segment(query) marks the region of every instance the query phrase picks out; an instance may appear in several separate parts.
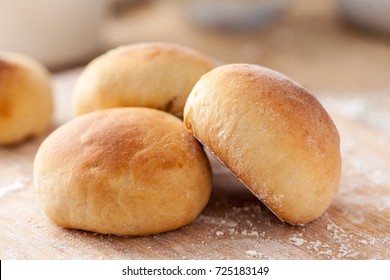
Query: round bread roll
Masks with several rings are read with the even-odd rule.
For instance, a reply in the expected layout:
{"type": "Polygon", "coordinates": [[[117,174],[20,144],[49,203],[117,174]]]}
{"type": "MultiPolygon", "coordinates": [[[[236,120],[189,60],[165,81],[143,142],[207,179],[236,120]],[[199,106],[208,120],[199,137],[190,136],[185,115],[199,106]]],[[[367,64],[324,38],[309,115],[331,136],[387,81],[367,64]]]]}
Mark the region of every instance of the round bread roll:
{"type": "Polygon", "coordinates": [[[206,57],[192,49],[174,44],[153,42],[134,44],[120,47],[112,50],[93,60],[83,71],[76,84],[73,96],[73,105],[75,114],[78,115],[102,109],[116,107],[127,107],[131,106],[156,108],[182,117],[185,102],[193,86],[203,74],[214,68],[214,64],[206,57]]]}
{"type": "Polygon", "coordinates": [[[255,65],[243,64],[232,64],[219,67],[204,75],[195,86],[188,99],[184,111],[184,120],[186,127],[228,167],[266,206],[282,220],[290,224],[305,224],[317,218],[327,209],[339,188],[341,166],[339,134],[333,122],[321,104],[308,91],[278,72],[255,65]]]}
{"type": "Polygon", "coordinates": [[[50,123],[53,110],[53,101],[49,75],[46,69],[39,63],[31,58],[15,53],[4,53],[0,52],[0,144],[6,145],[15,144],[31,136],[37,135],[44,131],[50,123]]]}
{"type": "Polygon", "coordinates": [[[34,182],[45,212],[54,223],[65,228],[74,228],[106,234],[127,235],[150,235],[176,229],[192,222],[200,213],[208,201],[211,190],[211,172],[209,163],[201,145],[185,128],[181,120],[170,114],[154,109],[134,108],[117,108],[98,111],[76,118],[57,129],[42,143],[37,153],[34,164],[34,182]]]}

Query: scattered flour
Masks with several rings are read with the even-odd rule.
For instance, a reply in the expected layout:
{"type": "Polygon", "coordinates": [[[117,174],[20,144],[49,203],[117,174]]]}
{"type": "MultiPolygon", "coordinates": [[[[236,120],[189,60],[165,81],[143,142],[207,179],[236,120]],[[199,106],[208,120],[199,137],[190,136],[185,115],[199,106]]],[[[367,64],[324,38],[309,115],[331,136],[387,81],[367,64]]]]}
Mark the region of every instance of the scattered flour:
{"type": "Polygon", "coordinates": [[[249,250],[245,251],[245,253],[246,254],[252,257],[258,257],[261,255],[255,250],[249,250]]]}
{"type": "Polygon", "coordinates": [[[350,257],[356,256],[356,252],[351,248],[351,241],[353,237],[354,236],[349,236],[343,228],[337,225],[332,221],[330,220],[327,225],[327,230],[331,235],[332,233],[332,239],[337,243],[338,247],[337,258],[341,258],[350,257]]]}
{"type": "Polygon", "coordinates": [[[241,234],[247,236],[259,236],[259,233],[257,231],[253,230],[247,231],[249,230],[245,230],[241,231],[241,234]]]}
{"type": "Polygon", "coordinates": [[[27,180],[23,178],[19,178],[14,182],[10,184],[6,185],[0,185],[0,198],[4,196],[13,191],[15,191],[21,189],[26,186],[27,182],[27,180]]]}
{"type": "Polygon", "coordinates": [[[292,237],[290,238],[289,239],[289,240],[292,244],[296,246],[300,246],[304,244],[307,241],[303,239],[298,237],[292,237]]]}
{"type": "Polygon", "coordinates": [[[238,224],[238,223],[232,220],[229,220],[225,221],[227,220],[222,220],[222,225],[227,226],[225,227],[233,228],[237,226],[238,224]]]}
{"type": "Polygon", "coordinates": [[[227,138],[227,133],[225,131],[221,130],[217,135],[217,136],[221,142],[221,140],[226,140],[227,138]]]}

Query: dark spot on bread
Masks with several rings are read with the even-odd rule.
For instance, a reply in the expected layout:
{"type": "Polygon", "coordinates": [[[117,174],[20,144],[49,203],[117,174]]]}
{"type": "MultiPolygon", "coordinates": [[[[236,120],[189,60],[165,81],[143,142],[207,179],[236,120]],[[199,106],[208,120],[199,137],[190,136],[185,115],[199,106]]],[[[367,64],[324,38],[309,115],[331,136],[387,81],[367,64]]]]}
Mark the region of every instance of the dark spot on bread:
{"type": "Polygon", "coordinates": [[[171,112],[172,108],[173,109],[175,102],[177,99],[176,95],[175,97],[171,98],[163,107],[162,110],[167,112],[171,112]]]}

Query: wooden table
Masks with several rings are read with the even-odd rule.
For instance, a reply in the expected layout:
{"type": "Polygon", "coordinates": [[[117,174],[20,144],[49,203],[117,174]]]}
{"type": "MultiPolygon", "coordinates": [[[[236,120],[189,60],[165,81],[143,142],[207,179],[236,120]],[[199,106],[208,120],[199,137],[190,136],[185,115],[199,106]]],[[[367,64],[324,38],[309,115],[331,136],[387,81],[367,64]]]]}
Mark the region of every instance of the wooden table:
{"type": "MultiPolygon", "coordinates": [[[[105,36],[107,46],[145,40],[170,40],[190,45],[223,62],[248,62],[261,64],[282,71],[300,82],[314,93],[332,116],[340,132],[343,163],[341,188],[330,208],[320,218],[304,227],[284,225],[222,166],[211,158],[214,180],[212,196],[205,210],[193,223],[175,231],[148,237],[119,237],[74,230],[66,230],[53,225],[44,214],[39,204],[32,182],[32,164],[37,148],[47,134],[14,147],[0,147],[0,259],[390,259],[390,39],[374,36],[346,26],[338,20],[332,5],[325,1],[300,1],[295,2],[283,20],[268,29],[255,34],[235,35],[202,30],[183,21],[180,25],[175,24],[183,19],[169,2],[160,1],[128,11],[124,15],[107,26],[105,36]],[[149,19],[158,17],[170,19],[161,23],[152,28],[149,19]]],[[[56,73],[53,79],[56,103],[56,112],[51,130],[71,119],[71,94],[74,83],[82,68],[78,68],[56,73]]]]}

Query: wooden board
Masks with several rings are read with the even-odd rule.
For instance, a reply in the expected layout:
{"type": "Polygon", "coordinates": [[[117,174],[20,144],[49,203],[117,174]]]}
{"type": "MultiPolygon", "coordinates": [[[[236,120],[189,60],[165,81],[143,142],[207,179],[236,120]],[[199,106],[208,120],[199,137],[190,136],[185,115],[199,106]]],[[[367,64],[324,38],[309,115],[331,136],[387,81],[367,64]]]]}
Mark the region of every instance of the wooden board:
{"type": "MultiPolygon", "coordinates": [[[[343,173],[340,191],[329,209],[320,218],[306,226],[291,226],[283,224],[219,163],[212,159],[214,181],[212,196],[205,210],[193,223],[178,230],[149,237],[120,237],[109,235],[103,235],[77,230],[66,230],[53,225],[44,214],[39,204],[32,180],[32,165],[35,153],[45,135],[14,147],[0,147],[0,259],[390,259],[390,142],[390,109],[389,96],[385,94],[376,94],[369,97],[336,97],[332,94],[320,96],[320,99],[332,116],[340,132],[342,141],[343,173]]],[[[71,107],[71,93],[75,80],[79,74],[79,69],[57,74],[54,78],[54,83],[56,102],[56,114],[52,129],[72,118],[71,107]]]]}

